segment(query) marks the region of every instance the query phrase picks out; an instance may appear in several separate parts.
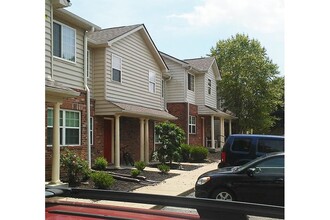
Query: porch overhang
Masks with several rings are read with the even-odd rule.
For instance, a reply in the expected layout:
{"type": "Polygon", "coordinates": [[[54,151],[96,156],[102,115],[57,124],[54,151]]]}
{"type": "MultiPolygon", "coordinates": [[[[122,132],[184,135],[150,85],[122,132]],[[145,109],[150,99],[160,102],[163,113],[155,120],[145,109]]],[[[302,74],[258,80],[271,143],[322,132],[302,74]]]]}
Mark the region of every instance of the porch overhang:
{"type": "Polygon", "coordinates": [[[236,119],[238,118],[234,116],[226,113],[219,110],[205,105],[200,105],[202,106],[198,106],[198,114],[201,115],[205,115],[219,117],[226,119],[233,120],[231,119],[236,119]]]}
{"type": "Polygon", "coordinates": [[[123,116],[132,117],[145,118],[155,120],[162,120],[160,121],[167,120],[175,120],[178,118],[174,116],[163,110],[158,109],[154,109],[131,104],[115,102],[110,102],[119,108],[118,109],[118,110],[114,113],[123,116]]]}
{"type": "Polygon", "coordinates": [[[61,102],[65,99],[79,96],[80,94],[80,92],[78,92],[68,87],[67,87],[60,83],[54,82],[56,81],[46,79],[45,84],[46,101],[49,102],[61,102]]]}

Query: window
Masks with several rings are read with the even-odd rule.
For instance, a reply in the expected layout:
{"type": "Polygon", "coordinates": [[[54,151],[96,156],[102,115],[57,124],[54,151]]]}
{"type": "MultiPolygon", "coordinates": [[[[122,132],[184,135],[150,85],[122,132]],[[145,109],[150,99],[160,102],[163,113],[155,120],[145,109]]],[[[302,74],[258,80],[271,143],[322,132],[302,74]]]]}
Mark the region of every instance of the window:
{"type": "Polygon", "coordinates": [[[284,150],[284,140],[272,139],[264,139],[260,138],[258,141],[257,147],[257,151],[260,152],[264,153],[279,152],[283,152],[284,150]]]}
{"type": "Polygon", "coordinates": [[[196,117],[194,116],[189,116],[189,134],[196,134],[196,117]]]}
{"type": "Polygon", "coordinates": [[[160,135],[157,135],[156,132],[156,126],[160,123],[158,122],[154,122],[154,140],[155,144],[160,144],[161,143],[159,139],[160,137],[160,135]]]}
{"type": "MultiPolygon", "coordinates": [[[[64,146],[69,145],[80,145],[80,112],[76,111],[62,110],[60,110],[60,145],[64,146]]],[[[47,114],[47,143],[48,145],[52,145],[53,137],[53,109],[48,109],[47,114]]]]}
{"type": "Polygon", "coordinates": [[[54,22],[53,25],[53,55],[70,61],[75,62],[76,60],[76,54],[75,56],[76,50],[76,35],[75,30],[65,25],[58,23],[54,22]]]}
{"type": "Polygon", "coordinates": [[[208,94],[211,94],[211,87],[212,83],[210,79],[208,79],[208,94]]]}
{"type": "Polygon", "coordinates": [[[149,71],[149,92],[154,93],[156,92],[156,77],[155,72],[151,71],[149,71]]]}
{"type": "Polygon", "coordinates": [[[112,80],[114,81],[121,82],[122,63],[122,59],[119,57],[115,55],[112,55],[112,80]]]}
{"type": "Polygon", "coordinates": [[[90,117],[90,144],[93,145],[93,126],[94,128],[93,123],[93,119],[94,118],[90,117]]]}
{"type": "Polygon", "coordinates": [[[188,90],[194,91],[194,75],[188,73],[188,90]]]}
{"type": "Polygon", "coordinates": [[[252,139],[250,138],[235,138],[235,140],[233,142],[232,147],[232,151],[233,151],[248,152],[246,153],[250,152],[250,150],[252,143],[252,139]]]}

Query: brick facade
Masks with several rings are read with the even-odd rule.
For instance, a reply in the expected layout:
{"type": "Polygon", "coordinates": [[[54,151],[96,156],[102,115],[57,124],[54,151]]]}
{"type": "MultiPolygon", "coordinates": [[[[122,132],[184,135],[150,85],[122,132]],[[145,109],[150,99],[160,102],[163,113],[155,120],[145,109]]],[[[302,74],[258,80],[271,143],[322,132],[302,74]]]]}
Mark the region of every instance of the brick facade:
{"type": "MultiPolygon", "coordinates": [[[[168,103],[167,106],[168,111],[169,109],[169,113],[177,117],[178,119],[172,122],[174,123],[184,130],[185,133],[188,134],[188,104],[186,103],[168,103]]],[[[198,115],[198,106],[193,104],[189,104],[189,115],[197,117],[196,118],[196,134],[189,134],[189,144],[194,145],[203,145],[203,130],[202,128],[203,124],[202,119],[203,118],[198,115]]],[[[186,139],[186,144],[187,142],[187,137],[186,139]]]]}
{"type": "MultiPolygon", "coordinates": [[[[62,111],[63,110],[69,110],[80,111],[81,121],[81,142],[79,146],[70,146],[60,147],[61,153],[63,152],[66,147],[73,151],[83,159],[87,159],[87,116],[86,93],[85,91],[80,91],[80,97],[70,98],[65,100],[60,107],[62,111]]],[[[53,103],[45,102],[45,123],[46,121],[45,128],[45,178],[47,182],[51,179],[52,163],[52,156],[53,154],[51,146],[47,146],[47,108],[53,108],[53,103]]],[[[91,100],[90,108],[91,110],[90,116],[93,117],[95,110],[95,101],[91,100]]],[[[61,179],[65,173],[61,171],[61,179]]],[[[95,122],[93,127],[95,128],[95,122]]],[[[95,141],[95,136],[94,139],[95,141]]]]}

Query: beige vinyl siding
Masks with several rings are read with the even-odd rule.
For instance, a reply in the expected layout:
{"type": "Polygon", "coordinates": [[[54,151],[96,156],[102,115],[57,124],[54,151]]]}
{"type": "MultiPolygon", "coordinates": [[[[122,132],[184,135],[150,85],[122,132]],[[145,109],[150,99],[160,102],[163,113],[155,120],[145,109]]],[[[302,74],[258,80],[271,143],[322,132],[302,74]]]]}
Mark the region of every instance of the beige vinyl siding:
{"type": "Polygon", "coordinates": [[[199,105],[205,105],[205,91],[206,93],[205,86],[205,76],[204,74],[200,74],[196,76],[195,75],[195,80],[196,86],[195,84],[196,98],[196,104],[199,105]]]}
{"type": "Polygon", "coordinates": [[[204,87],[205,99],[205,105],[210,106],[208,107],[216,108],[216,102],[217,104],[216,97],[216,84],[215,77],[214,73],[213,68],[210,68],[206,74],[205,75],[204,87]],[[211,95],[208,94],[208,79],[211,79],[211,95]]]}
{"type": "Polygon", "coordinates": [[[115,102],[119,102],[157,109],[161,109],[161,84],[162,74],[159,67],[142,37],[139,31],[138,31],[116,42],[107,50],[106,57],[106,99],[115,102]],[[122,60],[121,83],[112,81],[112,68],[111,64],[112,60],[112,54],[119,56],[122,60]],[[156,73],[156,92],[154,93],[149,92],[149,70],[150,70],[156,73]]]}
{"type": "Polygon", "coordinates": [[[185,81],[185,76],[186,72],[182,65],[175,62],[163,56],[164,59],[168,67],[172,78],[166,82],[165,88],[166,94],[165,92],[166,97],[166,101],[169,103],[178,102],[185,102],[185,90],[186,86],[185,81]]]}
{"type": "Polygon", "coordinates": [[[72,25],[70,25],[66,22],[60,19],[61,18],[54,17],[54,21],[61,22],[59,23],[67,25],[75,30],[76,34],[76,62],[72,62],[53,56],[53,76],[56,81],[62,83],[67,86],[73,88],[80,89],[84,89],[84,64],[83,66],[84,58],[84,50],[83,52],[84,47],[83,43],[84,35],[84,30],[72,25]]]}
{"type": "Polygon", "coordinates": [[[94,51],[90,48],[88,48],[90,56],[89,54],[89,58],[90,60],[89,63],[90,67],[89,68],[89,78],[87,79],[87,83],[90,90],[90,97],[93,98],[94,98],[94,88],[93,90],[94,85],[93,81],[94,77],[93,71],[94,67],[94,51]]]}
{"type": "Polygon", "coordinates": [[[106,49],[104,48],[93,49],[94,60],[93,58],[93,76],[94,86],[92,91],[93,91],[94,96],[92,97],[96,99],[95,107],[95,111],[96,115],[105,115],[107,114],[109,109],[108,108],[109,102],[105,100],[105,70],[105,65],[106,55],[105,57],[106,49]]]}
{"type": "Polygon", "coordinates": [[[51,55],[52,57],[51,50],[51,8],[49,0],[46,0],[45,3],[45,74],[47,75],[51,75],[51,55]]]}

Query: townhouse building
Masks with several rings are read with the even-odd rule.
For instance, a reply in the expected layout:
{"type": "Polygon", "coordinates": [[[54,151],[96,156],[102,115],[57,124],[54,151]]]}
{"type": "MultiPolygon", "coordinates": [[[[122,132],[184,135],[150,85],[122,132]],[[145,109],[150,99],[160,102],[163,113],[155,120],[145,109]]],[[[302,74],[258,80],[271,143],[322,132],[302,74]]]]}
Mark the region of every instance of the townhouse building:
{"type": "Polygon", "coordinates": [[[230,130],[231,120],[235,117],[216,109],[216,80],[220,80],[220,74],[214,58],[206,58],[186,60],[179,60],[158,50],[144,24],[108,28],[104,29],[66,10],[71,3],[67,0],[45,0],[45,179],[52,184],[59,184],[63,175],[60,165],[60,156],[64,149],[69,149],[88,161],[90,168],[96,158],[102,156],[106,158],[109,163],[119,168],[123,163],[122,156],[124,152],[129,152],[135,161],[142,161],[149,162],[152,154],[156,149],[155,125],[162,121],[173,121],[187,133],[187,143],[207,146],[214,149],[224,143],[224,125],[226,120],[230,130]]]}
{"type": "Polygon", "coordinates": [[[206,57],[182,60],[176,58],[165,53],[161,54],[170,70],[171,80],[168,80],[166,86],[166,97],[167,107],[170,113],[179,119],[174,122],[186,132],[186,143],[193,145],[200,145],[208,147],[212,150],[218,149],[224,144],[225,138],[225,134],[230,135],[232,130],[231,125],[232,120],[236,118],[232,115],[224,112],[217,109],[217,81],[221,79],[220,72],[214,57],[206,57]],[[225,124],[227,125],[225,130],[225,124]]]}

